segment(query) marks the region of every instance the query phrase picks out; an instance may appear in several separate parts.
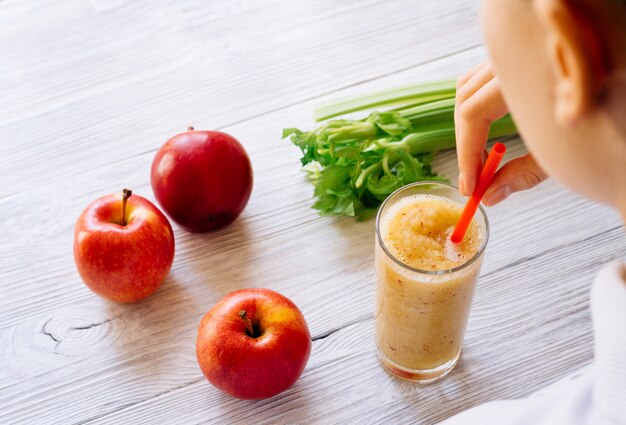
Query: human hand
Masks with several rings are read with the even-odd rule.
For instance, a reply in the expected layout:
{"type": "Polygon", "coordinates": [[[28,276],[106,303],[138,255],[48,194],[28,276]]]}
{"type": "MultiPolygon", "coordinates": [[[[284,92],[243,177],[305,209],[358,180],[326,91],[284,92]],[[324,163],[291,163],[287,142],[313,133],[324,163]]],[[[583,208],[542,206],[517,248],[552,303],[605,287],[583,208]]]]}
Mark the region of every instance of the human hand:
{"type": "MultiPolygon", "coordinates": [[[[491,63],[485,63],[475,67],[458,79],[454,119],[455,119],[456,139],[459,170],[459,188],[461,193],[466,196],[471,195],[473,191],[486,157],[485,149],[490,127],[492,122],[506,115],[508,109],[501,92],[499,79],[494,73],[491,63]]],[[[490,186],[483,197],[483,203],[488,206],[497,204],[515,192],[532,188],[548,177],[529,152],[510,161],[498,170],[490,186]]]]}

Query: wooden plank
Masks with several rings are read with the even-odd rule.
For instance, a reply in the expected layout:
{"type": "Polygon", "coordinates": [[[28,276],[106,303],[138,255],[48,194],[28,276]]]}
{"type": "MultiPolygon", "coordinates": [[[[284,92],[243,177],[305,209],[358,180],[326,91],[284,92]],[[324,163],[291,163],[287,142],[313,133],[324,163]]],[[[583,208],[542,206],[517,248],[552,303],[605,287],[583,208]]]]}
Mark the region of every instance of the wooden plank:
{"type": "MultiPolygon", "coordinates": [[[[6,367],[0,372],[1,382],[9,398],[18,388],[8,386],[23,383],[25,389],[35,384],[26,380],[35,379],[39,388],[47,388],[75,378],[79,370],[110,370],[119,362],[122,370],[128,367],[128,362],[151,361],[151,356],[129,359],[108,355],[118,340],[135,345],[148,334],[156,332],[166,316],[170,327],[184,325],[188,330],[180,330],[178,338],[191,338],[201,315],[224,294],[243,285],[272,287],[292,297],[304,310],[308,317],[333,292],[338,303],[349,286],[331,285],[336,262],[332,253],[351,251],[356,254],[350,265],[345,257],[341,266],[350,285],[361,287],[370,280],[371,262],[370,224],[320,218],[310,208],[310,188],[299,171],[296,149],[287,142],[276,140],[274,121],[307,125],[305,117],[312,107],[310,102],[295,111],[277,113],[268,120],[259,119],[245,125],[245,131],[258,137],[268,156],[254,161],[264,167],[256,172],[257,182],[251,203],[241,220],[223,231],[204,236],[190,235],[177,230],[177,256],[172,274],[155,297],[137,306],[118,306],[101,301],[83,287],[74,269],[70,249],[56,249],[70,246],[75,217],[86,202],[102,193],[111,182],[111,178],[98,169],[84,178],[103,185],[93,193],[83,193],[73,180],[27,191],[3,203],[0,213],[7,212],[0,221],[13,243],[0,247],[3,262],[13,260],[2,281],[13,284],[0,300],[1,326],[6,327],[0,339],[7,342],[0,354],[6,367]],[[334,248],[327,256],[323,249],[309,260],[305,254],[295,259],[305,273],[295,273],[293,268],[275,260],[299,252],[292,234],[299,231],[319,236],[320,246],[327,247],[329,239],[334,248]],[[63,355],[67,343],[58,345],[47,333],[58,339],[69,336],[73,343],[68,357],[63,355]],[[75,329],[106,321],[106,331],[75,329]],[[153,324],[143,332],[136,330],[143,322],[135,323],[141,317],[153,324]],[[46,212],[55,214],[49,221],[39,220],[46,212]],[[22,363],[25,357],[34,365],[25,370],[22,363]],[[55,197],[55,190],[68,195],[63,199],[55,197]],[[354,239],[347,237],[353,226],[356,232],[354,239]],[[243,258],[247,264],[246,269],[239,266],[243,258]],[[55,371],[46,378],[41,375],[55,371]],[[181,311],[194,318],[189,320],[181,311]]],[[[403,76],[387,77],[387,84],[405,83],[415,78],[432,78],[444,71],[457,72],[482,57],[483,51],[478,49],[455,58],[435,63],[403,76]]],[[[357,292],[354,300],[363,299],[364,305],[335,320],[321,311],[308,321],[315,336],[322,335],[367,314],[370,300],[357,292]]],[[[116,168],[116,176],[125,176],[113,185],[121,187],[129,182],[142,193],[147,192],[145,167],[151,159],[151,154],[121,162],[116,168]]],[[[385,82],[370,82],[363,90],[378,88],[385,82]]],[[[157,392],[168,390],[167,384],[152,389],[157,392]]],[[[178,378],[185,380],[185,374],[178,370],[178,378]]]]}
{"type": "Polygon", "coordinates": [[[373,337],[373,321],[369,319],[346,327],[324,339],[315,342],[312,357],[302,378],[282,396],[268,400],[255,402],[236,400],[220,393],[208,383],[202,380],[89,423],[167,422],[174,421],[190,424],[209,421],[213,423],[310,423],[361,423],[366,417],[368,423],[409,423],[432,424],[468,408],[496,398],[515,398],[524,396],[556,380],[590,361],[592,357],[592,336],[588,305],[589,286],[598,268],[606,262],[626,255],[625,235],[620,227],[586,240],[556,249],[547,254],[487,275],[480,280],[461,362],[446,379],[432,385],[418,385],[396,380],[385,373],[376,360],[373,337]]]}
{"type": "MultiPolygon", "coordinates": [[[[348,324],[365,320],[371,315],[372,292],[371,223],[355,224],[348,220],[340,220],[334,224],[315,218],[308,224],[301,224],[279,236],[261,233],[245,244],[232,234],[221,235],[210,241],[203,237],[188,239],[185,254],[193,257],[179,261],[171,277],[157,294],[145,302],[132,306],[112,305],[98,299],[82,288],[76,278],[69,282],[61,298],[69,304],[48,313],[37,313],[2,332],[4,374],[2,382],[8,386],[0,390],[0,402],[8,409],[15,407],[18,413],[45,411],[80,400],[89,400],[89,406],[81,406],[80,415],[88,418],[152,397],[198,379],[198,370],[192,355],[196,327],[202,314],[226,292],[244,286],[265,286],[277,289],[289,296],[300,306],[308,320],[314,336],[318,338],[348,324]],[[310,248],[304,250],[294,238],[297,231],[307,231],[307,226],[316,237],[307,236],[310,248]],[[97,394],[84,395],[86,390],[95,386],[100,389],[97,394]],[[235,247],[222,253],[218,251],[230,244],[235,247]],[[76,291],[82,296],[81,302],[73,297],[76,291]],[[214,245],[218,250],[206,250],[207,244],[214,245]],[[116,392],[107,392],[105,388],[116,388],[116,392]],[[24,361],[32,365],[25,370],[24,361]]],[[[561,204],[545,215],[536,212],[543,202],[541,197],[523,200],[532,203],[527,210],[513,214],[519,204],[512,201],[502,213],[505,220],[500,225],[519,231],[518,244],[509,244],[506,231],[499,236],[493,235],[485,266],[485,273],[503,269],[497,264],[519,261],[520,246],[543,247],[548,250],[559,248],[558,239],[549,244],[541,236],[520,230],[560,216],[562,229],[582,225],[582,219],[604,210],[564,194],[552,184],[547,184],[537,192],[561,204]],[[580,206],[585,215],[566,213],[580,206]]],[[[307,211],[308,199],[298,209],[307,211]]],[[[557,287],[562,288],[567,282],[559,280],[557,287]]],[[[618,220],[608,215],[610,223],[618,220]]],[[[598,228],[591,221],[589,229],[598,228]]]]}
{"type": "MultiPolygon", "coordinates": [[[[149,185],[149,169],[154,153],[150,152],[121,160],[113,167],[96,168],[82,174],[81,180],[66,176],[59,182],[50,182],[45,186],[33,187],[0,201],[0,228],[11,242],[0,247],[0,256],[5,262],[6,274],[1,277],[0,284],[5,282],[9,289],[0,302],[0,328],[19,322],[23,314],[29,315],[33,307],[28,302],[31,293],[38,292],[37,311],[43,313],[93,297],[87,290],[76,284],[77,278],[70,249],[58,251],[57,247],[69,247],[72,242],[74,221],[82,209],[97,196],[129,186],[137,193],[154,200],[149,185]],[[43,279],[56,282],[54,286],[41,288],[43,279]],[[22,280],[19,286],[8,284],[22,280]],[[86,188],[84,182],[90,182],[86,188]]],[[[358,238],[370,234],[371,223],[355,223],[351,220],[320,218],[309,208],[311,188],[299,170],[298,150],[287,141],[280,141],[281,128],[288,126],[310,127],[312,123],[309,118],[315,101],[309,101],[301,105],[225,128],[229,132],[241,140],[252,139],[256,142],[248,147],[255,171],[256,180],[251,200],[242,218],[227,229],[207,235],[191,235],[181,231],[174,225],[177,237],[177,255],[173,271],[199,261],[206,261],[213,256],[246,255],[266,256],[270,265],[272,256],[254,245],[264,241],[275,244],[270,238],[280,237],[280,243],[273,250],[279,249],[285,243],[293,243],[292,232],[296,230],[310,235],[331,232],[323,238],[337,243],[345,238],[337,238],[334,223],[338,223],[339,234],[345,233],[346,228],[355,233],[357,244],[361,243],[358,238]]],[[[484,58],[484,49],[475,49],[465,53],[345,90],[335,95],[340,96],[444,76],[452,76],[484,58]]],[[[450,154],[436,166],[451,178],[456,172],[450,154]]],[[[323,256],[315,256],[311,265],[320,269],[327,259],[323,256]]],[[[223,260],[215,258],[210,264],[225,264],[223,260]]],[[[256,271],[255,276],[267,275],[256,271]]],[[[286,280],[286,276],[274,276],[286,280]]]]}
{"type": "MultiPolygon", "coordinates": [[[[3,171],[0,198],[31,187],[29,171],[35,169],[53,182],[60,176],[78,178],[83,172],[98,167],[109,167],[126,157],[156,149],[169,136],[194,123],[199,127],[218,128],[329,92],[478,45],[480,38],[475,23],[477,5],[471,1],[415,2],[408,0],[365,2],[352,1],[340,7],[330,0],[318,2],[284,2],[268,8],[255,7],[250,11],[207,22],[198,11],[207,10],[202,0],[162,1],[156,9],[149,0],[101,12],[75,0],[62,7],[49,0],[33,15],[26,6],[23,14],[3,22],[2,44],[13,47],[0,55],[0,63],[10,64],[0,83],[4,101],[0,106],[0,137],[9,143],[0,144],[0,167],[3,171]],[[452,31],[440,31],[443,24],[452,31]],[[50,37],[52,32],[63,36],[50,37]]],[[[256,141],[244,141],[247,147],[256,141]]]]}
{"type": "MultiPolygon", "coordinates": [[[[309,126],[312,104],[336,96],[457,74],[485,57],[482,48],[431,62],[478,42],[474,2],[415,3],[407,1],[369,2],[291,2],[275,3],[228,1],[216,8],[201,2],[132,3],[95,0],[91,2],[0,3],[0,38],[13,49],[0,52],[0,62],[13,65],[0,69],[0,138],[0,230],[7,241],[0,246],[0,364],[0,422],[63,423],[109,417],[116,410],[121,423],[150,418],[148,410],[161,419],[198,421],[214,417],[255,420],[289,419],[291,407],[305,420],[316,417],[327,396],[335,399],[328,405],[331,421],[356,418],[360,414],[400,421],[403,406],[409,419],[443,417],[430,410],[418,417],[413,414],[422,397],[413,390],[407,399],[393,381],[383,378],[371,355],[372,267],[373,223],[355,223],[349,219],[318,218],[310,208],[310,188],[297,168],[298,152],[287,142],[278,140],[282,126],[309,126]],[[133,306],[112,305],[95,297],[81,285],[71,259],[72,227],[80,209],[97,196],[128,185],[152,199],[147,172],[156,146],[191,122],[204,127],[221,127],[243,140],[255,166],[256,186],[246,213],[231,227],[209,235],[188,235],[177,229],[177,253],[174,269],[161,290],[150,299],[133,306]],[[195,330],[202,314],[228,291],[247,286],[267,286],[292,298],[305,313],[316,341],[314,355],[302,382],[310,388],[302,395],[297,388],[278,399],[249,405],[225,398],[202,381],[193,354],[195,330]],[[383,382],[391,391],[390,409],[370,412],[380,395],[360,386],[380,387],[383,382]],[[350,368],[345,363],[368,355],[350,368]]],[[[571,258],[570,245],[585,250],[621,223],[615,213],[565,193],[551,182],[532,192],[517,195],[504,205],[490,210],[492,237],[484,272],[487,279],[555,253],[571,258]]],[[[501,330],[522,360],[535,354],[529,346],[546,329],[554,339],[547,353],[570,336],[568,357],[554,366],[518,372],[525,392],[589,360],[589,332],[584,298],[574,299],[581,327],[543,328],[517,335],[502,315],[481,319],[477,328],[494,351],[501,330]]],[[[495,396],[511,394],[513,384],[494,374],[482,381],[472,381],[473,370],[453,382],[466,393],[451,404],[456,411],[495,396]]],[[[501,359],[472,351],[471,331],[465,363],[483,367],[501,359]]],[[[454,180],[456,173],[453,152],[438,158],[436,167],[454,180]]],[[[516,318],[534,309],[535,296],[512,307],[516,318]]],[[[567,284],[551,269],[554,291],[566,292],[567,284]]],[[[602,262],[620,253],[610,241],[602,262]]],[[[601,260],[581,264],[590,274],[601,260]]],[[[519,143],[510,145],[512,154],[524,152],[519,143]]]]}
{"type": "MultiPolygon", "coordinates": [[[[306,126],[311,124],[304,118],[312,107],[311,102],[226,129],[240,138],[256,137],[258,148],[250,150],[257,178],[251,202],[241,220],[223,231],[204,236],[192,235],[177,231],[178,252],[173,274],[199,276],[215,285],[216,294],[208,301],[213,302],[231,286],[222,284],[215,276],[228,276],[227,280],[245,281],[242,268],[232,272],[232,262],[224,259],[237,255],[252,261],[257,285],[268,285],[295,280],[294,287],[328,280],[334,271],[325,269],[327,264],[339,264],[331,255],[319,254],[302,262],[307,274],[299,278],[292,276],[290,271],[276,266],[271,254],[284,248],[293,253],[300,242],[293,239],[291,232],[306,233],[307,237],[319,237],[321,246],[331,243],[340,245],[336,251],[350,250],[355,253],[352,259],[344,258],[342,267],[359,269],[371,253],[372,223],[354,223],[350,220],[318,218],[310,208],[310,187],[298,169],[297,150],[287,142],[278,140],[276,124],[306,126]]],[[[131,186],[137,192],[152,199],[147,172],[153,154],[147,153],[121,162],[113,170],[97,169],[84,175],[84,180],[93,182],[94,191],[88,193],[75,179],[25,191],[19,196],[0,201],[0,227],[11,242],[0,247],[0,258],[7,262],[2,280],[8,284],[20,281],[20,285],[11,285],[0,303],[0,328],[19,322],[32,311],[33,305],[29,301],[33,292],[38,292],[37,312],[46,313],[93,297],[77,280],[70,249],[58,251],[57,247],[71,245],[73,224],[80,211],[92,198],[124,186],[131,186]],[[43,287],[41,282],[48,279],[56,284],[43,287]]],[[[565,243],[589,236],[619,223],[617,215],[567,194],[563,201],[563,218],[554,226],[541,226],[542,216],[533,214],[533,209],[557,200],[563,193],[554,186],[547,186],[539,191],[516,195],[513,199],[517,201],[491,210],[493,240],[508,234],[523,242],[510,254],[522,256],[534,255],[545,244],[565,243]],[[503,215],[514,214],[517,218],[520,211],[530,212],[529,223],[502,221],[503,215]],[[582,227],[574,223],[588,215],[592,216],[578,232],[566,232],[567,226],[582,227]],[[540,229],[544,237],[537,237],[527,232],[527,224],[540,229]]],[[[405,81],[428,78],[445,70],[455,74],[480,57],[482,50],[462,54],[458,63],[452,58],[404,74],[405,81]]],[[[445,176],[455,179],[456,173],[453,152],[440,156],[435,165],[445,176]]],[[[498,268],[518,257],[501,255],[489,262],[498,268]]],[[[522,146],[512,145],[511,156],[519,153],[522,146]]],[[[370,278],[355,271],[355,281],[370,278]]],[[[401,78],[395,78],[387,84],[399,83],[401,78]]],[[[368,91],[369,83],[361,89],[368,91]]]]}
{"type": "MultiPolygon", "coordinates": [[[[371,314],[373,223],[355,223],[349,219],[318,218],[310,208],[309,188],[297,169],[297,157],[291,146],[273,139],[276,122],[287,122],[292,114],[296,120],[310,105],[276,113],[277,119],[251,121],[235,126],[241,131],[257,135],[270,150],[266,159],[257,160],[266,167],[257,172],[258,184],[246,216],[232,227],[208,236],[177,233],[178,252],[172,275],[157,294],[143,303],[131,306],[114,305],[99,300],[82,287],[75,275],[70,252],[52,254],[39,281],[21,283],[18,299],[2,301],[3,323],[14,323],[0,334],[3,342],[2,360],[5,365],[0,400],[8,417],[27,418],[30,412],[45,412],[47,417],[79,420],[106,414],[129,404],[137,403],[200,379],[193,355],[193,343],[196,327],[202,314],[225,293],[243,286],[267,286],[285,293],[301,307],[316,338],[352,323],[365,321],[371,314]],[[56,264],[66,278],[50,277],[50,264],[56,264]],[[39,285],[47,281],[56,282],[46,293],[39,285]],[[58,411],[59,405],[75,406],[71,409],[58,411]],[[27,300],[31,293],[42,294],[37,299],[27,300]],[[84,393],[90,388],[99,388],[93,395],[84,393]],[[33,366],[24,370],[24,358],[33,366]],[[293,238],[303,233],[304,239],[293,238]]],[[[553,183],[546,183],[533,192],[517,195],[504,205],[490,210],[493,232],[484,271],[488,273],[516,261],[526,253],[530,256],[591,236],[618,225],[620,219],[606,209],[566,194],[553,183]],[[527,231],[529,225],[553,235],[566,229],[581,227],[584,222],[584,229],[561,238],[547,238],[527,231]],[[543,213],[541,206],[555,201],[561,204],[543,213]],[[511,234],[519,238],[514,246],[508,242],[511,234]],[[554,220],[554,228],[544,224],[554,220]]],[[[70,214],[62,227],[66,229],[57,237],[46,235],[51,243],[42,247],[36,258],[57,246],[70,246],[73,218],[70,214]]],[[[130,158],[127,169],[121,167],[120,174],[129,173],[138,183],[146,180],[139,163],[130,158]]],[[[451,177],[455,174],[454,156],[450,152],[440,159],[438,167],[451,177]]],[[[510,145],[512,154],[523,152],[519,143],[510,145]]],[[[454,67],[455,58],[438,65],[449,69],[454,67]]],[[[75,204],[88,196],[76,190],[75,204]]],[[[15,205],[24,205],[32,197],[30,193],[15,205]]],[[[14,278],[27,272],[21,269],[15,271],[14,278]]],[[[6,254],[18,252],[20,247],[12,247],[6,254]]],[[[97,182],[99,170],[90,178],[97,182]]]]}

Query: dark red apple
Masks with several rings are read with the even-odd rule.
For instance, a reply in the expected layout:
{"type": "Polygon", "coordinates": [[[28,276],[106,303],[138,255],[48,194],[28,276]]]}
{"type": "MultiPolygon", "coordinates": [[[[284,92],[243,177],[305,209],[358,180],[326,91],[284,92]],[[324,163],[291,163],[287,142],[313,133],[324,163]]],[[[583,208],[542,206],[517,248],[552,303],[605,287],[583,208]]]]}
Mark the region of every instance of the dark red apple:
{"type": "Polygon", "coordinates": [[[244,289],[230,293],[209,311],[202,320],[199,327],[196,344],[197,359],[201,369],[207,379],[215,386],[226,393],[241,399],[262,399],[271,397],[285,390],[295,383],[303,371],[309,358],[312,343],[308,327],[302,314],[293,302],[277,292],[267,289],[244,289]]]}
{"type": "Polygon", "coordinates": [[[74,243],[74,257],[79,274],[86,285],[95,293],[108,300],[119,302],[133,302],[143,299],[156,291],[170,270],[174,256],[174,236],[170,223],[154,204],[140,196],[134,195],[125,188],[123,192],[104,196],[94,201],[82,212],[75,226],[74,243]]]}
{"type": "Polygon", "coordinates": [[[190,131],[174,136],[161,147],[153,160],[151,172],[151,183],[157,201],[167,214],[182,227],[193,232],[203,232],[217,229],[229,224],[239,216],[245,207],[251,194],[253,179],[251,164],[246,152],[240,143],[230,135],[216,131],[195,131],[190,127],[190,131]]]}

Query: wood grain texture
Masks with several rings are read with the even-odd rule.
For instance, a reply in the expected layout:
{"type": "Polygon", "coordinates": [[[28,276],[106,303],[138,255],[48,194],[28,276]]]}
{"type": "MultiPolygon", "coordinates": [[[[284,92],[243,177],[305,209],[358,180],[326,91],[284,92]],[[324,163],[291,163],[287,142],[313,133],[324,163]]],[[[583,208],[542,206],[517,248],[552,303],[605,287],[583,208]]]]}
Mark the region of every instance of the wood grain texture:
{"type": "MultiPolygon", "coordinates": [[[[104,0],[58,2],[0,1],[0,45],[11,47],[0,52],[0,112],[0,336],[0,423],[233,423],[358,423],[379,421],[433,423],[476,404],[497,398],[523,396],[591,361],[591,333],[586,290],[599,265],[624,255],[625,240],[618,216],[605,207],[579,199],[549,181],[490,210],[491,238],[470,325],[462,364],[444,382],[426,387],[397,382],[378,366],[373,349],[373,222],[318,217],[311,207],[311,188],[298,168],[298,151],[280,136],[282,127],[311,127],[312,105],[326,100],[412,82],[454,76],[485,58],[476,23],[475,1],[412,2],[408,0],[380,1],[187,1],[131,2],[104,0]],[[116,305],[97,298],[82,285],[73,265],[71,248],[74,220],[91,199],[127,186],[152,200],[148,169],[158,146],[189,124],[228,131],[242,141],[252,158],[255,174],[254,194],[242,217],[226,229],[207,235],[190,235],[175,227],[177,252],[172,272],[156,295],[136,305],[116,305]],[[226,397],[204,381],[194,358],[195,330],[203,314],[228,291],[257,286],[273,288],[291,298],[304,312],[314,337],[313,355],[302,379],[283,395],[263,402],[243,402],[226,397]]],[[[457,170],[453,151],[439,155],[434,168],[455,182],[457,170]]],[[[525,151],[520,141],[510,141],[508,158],[525,151]]]]}
{"type": "Polygon", "coordinates": [[[17,76],[9,74],[1,87],[6,100],[0,112],[3,117],[2,135],[20,134],[18,141],[0,146],[0,166],[8,175],[7,184],[1,187],[0,198],[24,189],[29,171],[20,165],[28,158],[30,169],[35,168],[55,179],[59,175],[75,176],[94,167],[109,167],[121,158],[154,149],[166,134],[173,134],[193,122],[199,127],[218,128],[313,97],[478,45],[480,40],[475,23],[475,6],[469,1],[456,6],[453,0],[438,3],[401,1],[369,2],[347,2],[339,8],[335,2],[285,2],[264,9],[260,1],[253,10],[214,20],[204,13],[201,0],[184,2],[167,1],[155,8],[147,1],[128,8],[120,7],[104,12],[80,4],[68,11],[52,2],[44,3],[38,15],[46,16],[45,25],[33,18],[5,20],[5,44],[11,47],[0,60],[21,71],[17,76]],[[39,155],[35,156],[12,146],[36,143],[39,155]],[[55,165],[66,161],[69,154],[74,166],[60,169],[55,165]],[[454,34],[439,31],[445,23],[456,29],[454,34]],[[26,127],[23,120],[34,119],[39,125],[26,127]],[[61,37],[47,37],[50,32],[65,35],[61,37]],[[111,146],[125,147],[123,154],[111,146]]]}
{"type": "Polygon", "coordinates": [[[356,423],[365,420],[369,423],[435,423],[458,411],[498,397],[520,397],[555,380],[560,375],[591,360],[592,339],[587,305],[589,284],[597,268],[607,260],[626,255],[623,232],[620,227],[598,235],[588,240],[555,249],[549,253],[502,270],[484,274],[480,281],[461,363],[444,381],[433,385],[418,385],[402,382],[388,376],[377,363],[373,338],[373,322],[372,318],[347,326],[314,344],[313,355],[305,373],[298,383],[279,398],[260,402],[237,401],[213,391],[208,383],[201,381],[120,411],[94,423],[116,423],[163,420],[196,423],[211,419],[216,423],[246,422],[271,423],[278,421],[304,423],[332,422],[337,423],[356,423]],[[554,284],[553,270],[569,269],[567,288],[554,284]],[[607,248],[614,252],[609,258],[606,254],[607,248]],[[512,301],[522,298],[523,302],[512,301]]]}

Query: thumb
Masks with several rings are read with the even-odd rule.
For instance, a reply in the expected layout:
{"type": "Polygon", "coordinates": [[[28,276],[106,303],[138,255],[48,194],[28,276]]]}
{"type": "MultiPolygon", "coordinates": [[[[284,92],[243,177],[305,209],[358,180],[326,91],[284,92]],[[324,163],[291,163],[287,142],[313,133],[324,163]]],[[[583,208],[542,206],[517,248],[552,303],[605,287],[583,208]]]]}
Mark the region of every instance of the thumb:
{"type": "Polygon", "coordinates": [[[548,177],[546,173],[539,166],[531,154],[527,154],[510,161],[501,168],[496,174],[490,186],[485,193],[483,200],[484,205],[489,206],[495,205],[508,197],[512,193],[533,188],[548,177]]]}

